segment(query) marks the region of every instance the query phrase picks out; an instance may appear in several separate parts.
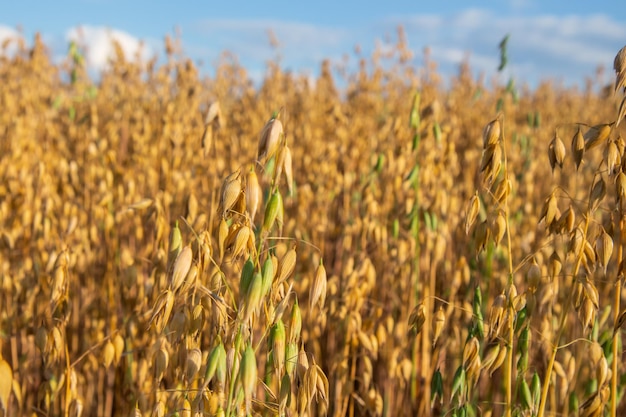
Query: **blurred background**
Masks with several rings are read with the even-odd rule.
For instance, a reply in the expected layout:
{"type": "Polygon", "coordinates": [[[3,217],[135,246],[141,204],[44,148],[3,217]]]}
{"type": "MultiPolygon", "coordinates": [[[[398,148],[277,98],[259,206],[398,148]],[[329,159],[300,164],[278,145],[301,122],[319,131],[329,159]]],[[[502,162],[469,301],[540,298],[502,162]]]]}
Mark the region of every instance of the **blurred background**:
{"type": "MultiPolygon", "coordinates": [[[[589,78],[603,77],[609,83],[612,79],[612,59],[626,38],[626,17],[620,7],[608,0],[584,2],[524,0],[490,1],[394,1],[374,2],[321,0],[297,5],[289,1],[255,2],[158,1],[80,0],[49,2],[27,0],[5,7],[0,17],[0,41],[20,37],[31,46],[35,33],[40,32],[45,44],[59,63],[66,55],[71,40],[86,50],[85,58],[91,75],[96,78],[114,52],[110,40],[114,39],[120,43],[128,58],[147,60],[155,56],[164,59],[164,36],[168,35],[177,40],[183,55],[192,59],[204,74],[211,76],[222,52],[229,51],[247,71],[252,81],[258,84],[265,74],[267,60],[279,61],[283,69],[315,77],[319,74],[321,61],[328,57],[337,76],[358,68],[359,56],[369,57],[375,49],[383,53],[397,43],[397,28],[402,25],[416,67],[423,63],[423,47],[430,47],[430,56],[438,65],[440,75],[456,75],[460,62],[468,62],[474,74],[492,76],[499,65],[497,44],[506,34],[510,35],[508,65],[501,77],[513,78],[534,88],[541,80],[549,79],[558,85],[583,87],[589,78]]],[[[10,45],[3,53],[11,53],[10,45]]]]}

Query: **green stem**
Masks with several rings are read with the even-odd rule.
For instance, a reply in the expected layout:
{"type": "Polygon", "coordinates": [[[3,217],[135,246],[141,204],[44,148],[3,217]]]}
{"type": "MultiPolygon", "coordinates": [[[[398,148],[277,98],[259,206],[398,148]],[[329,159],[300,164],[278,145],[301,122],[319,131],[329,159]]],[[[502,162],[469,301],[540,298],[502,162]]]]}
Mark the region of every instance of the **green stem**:
{"type": "MultiPolygon", "coordinates": [[[[411,286],[412,287],[414,296],[413,305],[417,305],[419,302],[419,297],[420,293],[419,288],[420,266],[420,259],[421,253],[420,249],[419,236],[420,227],[418,199],[419,187],[419,172],[414,184],[415,201],[413,209],[412,230],[413,237],[415,241],[415,250],[413,262],[413,270],[411,286]]],[[[411,398],[417,398],[418,382],[417,364],[419,359],[418,338],[415,338],[413,345],[412,359],[413,365],[413,369],[411,381],[411,398]]],[[[422,362],[421,366],[425,368],[426,364],[422,362]]],[[[429,401],[429,399],[425,399],[425,401],[429,401]]]]}
{"type": "MultiPolygon", "coordinates": [[[[513,300],[509,299],[507,308],[508,312],[508,327],[509,331],[507,343],[507,352],[505,360],[505,367],[504,371],[505,375],[505,413],[506,417],[511,417],[512,405],[513,364],[514,324],[514,310],[511,304],[513,300]]],[[[505,193],[504,208],[507,241],[508,263],[509,272],[507,285],[510,289],[514,284],[513,277],[514,273],[512,255],[512,248],[510,228],[510,219],[508,201],[508,193],[505,193]]],[[[504,162],[504,176],[503,181],[508,181],[508,161],[504,133],[502,133],[501,141],[502,145],[504,162]]],[[[504,126],[503,117],[500,115],[501,132],[504,132],[504,126]]]]}

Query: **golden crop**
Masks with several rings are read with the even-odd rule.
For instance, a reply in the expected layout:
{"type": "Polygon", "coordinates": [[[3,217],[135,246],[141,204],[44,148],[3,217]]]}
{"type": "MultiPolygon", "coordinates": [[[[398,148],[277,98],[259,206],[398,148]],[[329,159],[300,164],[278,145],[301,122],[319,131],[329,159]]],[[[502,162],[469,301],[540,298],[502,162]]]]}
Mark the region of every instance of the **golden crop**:
{"type": "Polygon", "coordinates": [[[271,63],[260,87],[248,83],[245,69],[225,53],[213,78],[202,78],[191,61],[181,58],[169,40],[166,65],[132,63],[120,51],[97,85],[89,79],[75,49],[62,64],[53,65],[40,38],[33,45],[0,62],[0,415],[51,416],[215,416],[264,415],[306,416],[433,415],[477,416],[618,415],[624,412],[621,328],[626,316],[622,294],[624,247],[626,243],[626,160],[623,134],[625,61],[623,49],[615,59],[616,88],[578,91],[546,83],[515,96],[502,86],[474,80],[465,65],[445,88],[427,53],[425,68],[411,68],[403,42],[389,57],[378,53],[356,73],[348,74],[341,92],[327,62],[314,84],[271,63]]]}

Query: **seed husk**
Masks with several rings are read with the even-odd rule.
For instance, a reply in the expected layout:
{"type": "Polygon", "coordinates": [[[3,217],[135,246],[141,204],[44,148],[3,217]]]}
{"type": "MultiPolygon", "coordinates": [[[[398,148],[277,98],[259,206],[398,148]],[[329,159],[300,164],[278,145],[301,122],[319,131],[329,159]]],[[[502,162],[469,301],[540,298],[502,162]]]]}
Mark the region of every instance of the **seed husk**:
{"type": "Polygon", "coordinates": [[[240,176],[240,171],[238,170],[228,176],[223,185],[222,190],[220,205],[220,209],[223,216],[234,207],[235,204],[238,200],[242,191],[242,186],[240,176]]]}
{"type": "Polygon", "coordinates": [[[193,253],[190,245],[186,245],[181,251],[174,262],[171,276],[170,285],[170,289],[174,292],[181,288],[190,269],[192,264],[193,253]]]}
{"type": "Polygon", "coordinates": [[[286,335],[284,323],[279,319],[272,327],[270,331],[271,349],[274,368],[277,376],[282,375],[285,366],[286,354],[286,335]]]}
{"type": "Polygon", "coordinates": [[[257,379],[257,364],[254,350],[250,344],[248,344],[245,350],[241,360],[239,375],[243,390],[245,400],[246,414],[250,414],[252,401],[256,389],[257,379]]]}
{"type": "Polygon", "coordinates": [[[466,211],[465,220],[465,231],[468,235],[470,229],[475,222],[480,210],[480,202],[477,192],[470,200],[467,207],[466,211]]]}
{"type": "Polygon", "coordinates": [[[113,345],[110,340],[108,340],[103,347],[102,352],[102,364],[106,369],[110,366],[113,361],[115,354],[115,349],[113,345]]]}
{"type": "Polygon", "coordinates": [[[251,221],[254,222],[256,214],[261,202],[261,190],[256,173],[253,166],[247,173],[246,180],[246,187],[245,191],[246,205],[251,221]]]}
{"type": "Polygon", "coordinates": [[[283,135],[283,127],[282,122],[278,119],[272,118],[266,124],[261,133],[258,146],[257,161],[263,165],[273,156],[274,156],[280,144],[280,141],[283,135]]]}
{"type": "Polygon", "coordinates": [[[280,285],[282,283],[292,274],[295,269],[297,257],[295,246],[285,253],[281,259],[278,267],[278,271],[276,277],[276,285],[280,285]]]}
{"type": "Polygon", "coordinates": [[[579,127],[575,135],[573,136],[571,145],[572,153],[576,168],[578,170],[583,160],[585,149],[586,149],[584,136],[583,136],[581,128],[579,127]]]}
{"type": "Polygon", "coordinates": [[[13,372],[8,362],[2,358],[0,354],[0,409],[6,412],[8,408],[9,398],[12,390],[13,380],[13,372]]]}
{"type": "Polygon", "coordinates": [[[302,328],[302,317],[299,305],[297,300],[297,298],[292,307],[290,321],[290,325],[288,333],[288,342],[297,344],[300,339],[301,332],[302,328]]]}
{"type": "Polygon", "coordinates": [[[442,333],[445,323],[446,318],[445,313],[441,305],[433,317],[433,347],[435,346],[438,340],[442,333]]]}
{"type": "Polygon", "coordinates": [[[557,165],[562,170],[566,152],[565,145],[558,135],[556,133],[549,146],[549,158],[552,172],[557,165]]]}
{"type": "Polygon", "coordinates": [[[282,210],[282,197],[278,191],[275,191],[270,198],[266,206],[263,224],[262,228],[264,232],[269,232],[272,228],[278,216],[279,211],[282,210]]]}
{"type": "Polygon", "coordinates": [[[585,147],[585,151],[591,150],[596,147],[605,142],[608,138],[610,134],[612,129],[613,123],[608,124],[602,124],[591,127],[584,135],[585,147]]]}
{"type": "Polygon", "coordinates": [[[326,270],[321,259],[320,258],[320,262],[316,270],[312,285],[310,289],[309,300],[309,307],[312,311],[314,306],[319,305],[320,309],[323,309],[325,303],[327,287],[327,279],[326,270]]]}
{"type": "Polygon", "coordinates": [[[500,121],[496,119],[487,124],[483,132],[483,146],[485,149],[489,147],[498,143],[501,134],[501,130],[500,121]]]}

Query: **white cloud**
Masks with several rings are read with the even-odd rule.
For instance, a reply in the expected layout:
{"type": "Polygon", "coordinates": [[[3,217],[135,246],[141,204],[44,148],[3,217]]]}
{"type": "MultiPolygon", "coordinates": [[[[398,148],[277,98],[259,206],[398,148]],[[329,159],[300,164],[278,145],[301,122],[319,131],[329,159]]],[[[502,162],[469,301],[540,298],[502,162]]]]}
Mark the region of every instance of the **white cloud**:
{"type": "MultiPolygon", "coordinates": [[[[446,14],[422,14],[383,17],[369,24],[351,28],[332,27],[272,19],[209,19],[198,22],[191,30],[200,35],[215,55],[224,50],[229,50],[240,58],[242,65],[263,68],[267,60],[280,54],[283,65],[299,70],[308,69],[316,72],[322,59],[329,58],[339,63],[343,54],[349,54],[358,43],[366,57],[376,46],[388,49],[396,41],[387,39],[390,34],[394,39],[398,24],[404,27],[409,47],[418,52],[428,46],[443,75],[455,74],[458,66],[468,55],[471,69],[488,75],[496,73],[499,62],[498,44],[506,34],[510,34],[508,71],[504,75],[512,75],[535,85],[542,78],[560,78],[568,84],[582,83],[585,76],[592,75],[599,64],[609,68],[613,58],[626,36],[626,25],[610,16],[601,14],[586,16],[569,15],[565,16],[520,14],[500,15],[484,9],[467,9],[456,13],[446,14]],[[278,50],[273,50],[269,45],[268,29],[272,29],[280,45],[278,50]]],[[[536,9],[532,0],[509,0],[511,9],[536,9]]],[[[421,55],[417,52],[414,64],[421,65],[421,55]]]]}
{"type": "MultiPolygon", "coordinates": [[[[435,59],[439,61],[441,70],[450,73],[453,65],[458,65],[469,52],[469,63],[473,70],[492,74],[496,72],[499,61],[498,43],[506,34],[510,34],[508,49],[510,73],[534,84],[545,78],[559,78],[567,84],[582,83],[585,76],[593,75],[596,68],[601,65],[610,69],[615,54],[623,45],[626,34],[626,25],[610,16],[601,14],[580,16],[574,15],[561,16],[551,15],[498,15],[493,12],[480,9],[468,9],[455,14],[398,16],[386,20],[388,32],[396,25],[404,25],[410,46],[414,49],[429,46],[435,59]]],[[[522,6],[522,2],[511,0],[510,6],[522,6]]]]}
{"type": "Polygon", "coordinates": [[[5,55],[5,54],[9,56],[17,51],[17,41],[23,41],[23,36],[16,30],[6,26],[0,25],[0,46],[4,45],[8,41],[6,49],[0,47],[0,56],[5,55]]]}
{"type": "Polygon", "coordinates": [[[67,31],[65,37],[67,42],[73,41],[80,45],[85,47],[85,58],[89,70],[100,72],[108,66],[109,62],[115,55],[114,42],[119,43],[126,59],[130,61],[134,61],[138,58],[142,61],[148,60],[152,54],[152,48],[139,39],[128,33],[120,30],[103,27],[85,25],[72,28],[67,31]]]}
{"type": "MultiPolygon", "coordinates": [[[[186,54],[212,68],[224,50],[232,52],[254,81],[260,81],[265,71],[267,61],[279,58],[284,69],[307,74],[317,74],[323,59],[345,66],[350,71],[356,71],[358,58],[352,53],[356,44],[360,46],[361,56],[368,57],[377,46],[389,50],[395,44],[397,26],[404,26],[408,46],[415,52],[412,64],[418,66],[423,64],[421,51],[428,46],[441,74],[445,77],[456,74],[459,64],[467,58],[473,71],[491,76],[496,73],[499,62],[498,44],[506,34],[510,34],[509,47],[509,65],[502,77],[515,76],[519,83],[526,81],[533,85],[546,78],[559,79],[568,84],[582,84],[585,77],[593,75],[598,65],[610,69],[616,52],[623,46],[626,38],[626,22],[608,14],[580,15],[558,15],[529,13],[538,9],[537,0],[507,0],[509,9],[526,8],[524,13],[507,12],[499,13],[483,9],[470,8],[452,13],[383,16],[373,21],[353,26],[331,26],[276,19],[200,19],[190,26],[184,27],[183,47],[186,54]],[[269,29],[278,41],[278,49],[270,45],[269,29]],[[346,65],[345,54],[350,58],[346,65]]],[[[139,50],[139,60],[146,60],[162,48],[161,40],[148,39],[144,43],[132,34],[121,30],[96,26],[83,26],[69,29],[65,35],[65,42],[73,40],[85,47],[85,58],[91,71],[100,71],[106,67],[114,52],[111,40],[118,40],[128,60],[134,60],[139,50]]],[[[53,56],[66,56],[67,44],[54,35],[53,56]]],[[[15,30],[0,26],[0,40],[9,36],[20,36],[15,30]]]]}

